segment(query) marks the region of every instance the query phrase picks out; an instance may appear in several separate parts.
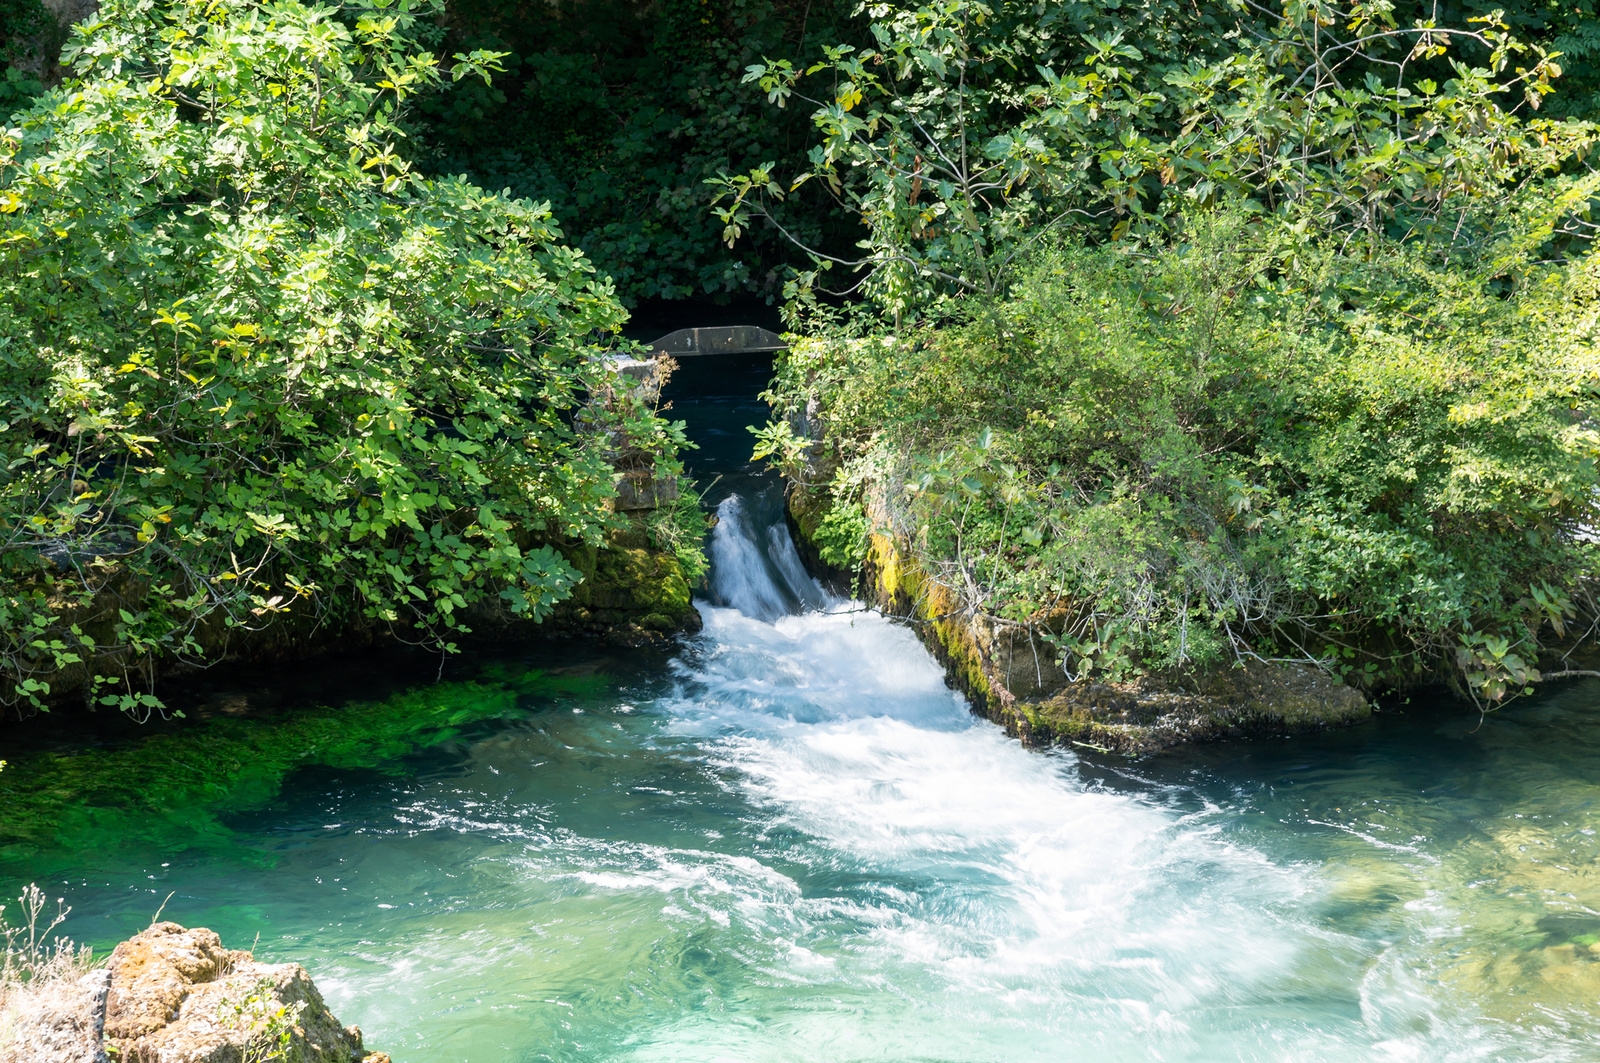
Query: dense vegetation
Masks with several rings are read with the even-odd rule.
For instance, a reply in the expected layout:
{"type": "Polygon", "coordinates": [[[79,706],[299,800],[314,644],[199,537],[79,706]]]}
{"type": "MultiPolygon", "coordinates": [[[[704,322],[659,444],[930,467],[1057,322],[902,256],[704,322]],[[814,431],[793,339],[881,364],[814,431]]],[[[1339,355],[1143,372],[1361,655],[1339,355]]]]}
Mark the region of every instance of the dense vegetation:
{"type": "Polygon", "coordinates": [[[1547,269],[1514,292],[1496,293],[1480,277],[1437,269],[1400,246],[1363,261],[1301,251],[1269,225],[1231,213],[1193,218],[1182,243],[1145,256],[1069,245],[1036,257],[991,314],[899,341],[891,338],[804,343],[784,359],[777,400],[797,410],[816,397],[828,435],[833,506],[820,537],[833,562],[858,564],[867,527],[910,535],[927,564],[973,608],[1036,624],[1058,645],[1069,674],[1111,676],[1253,658],[1316,661],[1367,684],[1428,681],[1457,659],[1488,701],[1525,682],[1539,636],[1563,635],[1577,608],[1592,616],[1594,490],[1600,435],[1582,410],[1595,394],[1600,259],[1547,269]]]}
{"type": "Polygon", "coordinates": [[[598,438],[624,432],[673,470],[671,429],[623,401],[579,431],[566,411],[601,384],[585,343],[634,300],[784,293],[796,324],[818,337],[784,363],[762,448],[798,472],[818,457],[793,431],[808,406],[826,422],[830,554],[854,559],[871,521],[896,522],[971,605],[1029,620],[1058,641],[1066,669],[1121,674],[1253,656],[1313,660],[1376,684],[1449,672],[1488,703],[1534,679],[1533,660],[1592,608],[1594,202],[1600,31],[1593,0],[1439,3],[1126,0],[849,5],[757,0],[523,6],[491,0],[339,11],[238,3],[215,9],[118,1],[68,51],[78,77],[14,119],[1,157],[10,513],[14,669],[96,653],[190,646],[200,616],[248,624],[297,600],[442,638],[485,595],[539,615],[573,578],[541,541],[603,535],[610,475],[598,438]],[[105,635],[60,627],[64,585],[84,596],[117,580],[166,589],[172,609],[126,615],[105,635]],[[424,47],[457,54],[451,77],[424,47]]]}
{"type": "Polygon", "coordinates": [[[678,434],[635,400],[609,394],[611,377],[590,340],[625,316],[608,283],[568,246],[545,208],[483,191],[462,180],[420,178],[404,159],[399,121],[413,92],[446,78],[482,77],[497,58],[489,53],[457,54],[449,72],[418,43],[426,6],[381,2],[357,15],[294,3],[108,1],[65,51],[75,74],[0,129],[0,557],[0,665],[11,699],[41,703],[64,668],[92,672],[98,699],[133,710],[155,704],[134,682],[152,659],[215,654],[237,633],[289,613],[304,634],[325,621],[378,623],[403,637],[447,646],[469,609],[486,601],[537,619],[569,592],[578,575],[551,544],[601,541],[611,525],[618,439],[673,474],[678,434]]]}
{"type": "MultiPolygon", "coordinates": [[[[1487,706],[1535,681],[1540,651],[1594,619],[1596,491],[1596,262],[1591,250],[1595,126],[1553,105],[1566,56],[1517,37],[1501,15],[1444,27],[1383,5],[1305,5],[1220,36],[1030,34],[1036,8],[955,2],[915,10],[878,8],[871,49],[842,46],[810,71],[772,60],[749,71],[775,102],[808,101],[820,139],[800,174],[768,167],[722,180],[722,217],[734,239],[795,183],[828,181],[871,232],[854,259],[822,256],[790,289],[805,306],[811,283],[844,270],[894,329],[812,305],[811,328],[832,332],[787,357],[773,396],[781,414],[760,445],[802,478],[820,467],[832,476],[822,542],[835,561],[858,562],[867,530],[900,533],[968,606],[1025,621],[1057,644],[1067,673],[1119,676],[1255,658],[1314,662],[1372,686],[1448,676],[1487,706]],[[823,454],[794,432],[806,411],[821,414],[823,454]],[[1194,40],[1178,62],[1170,40],[1194,40]]],[[[1565,25],[1582,38],[1596,23],[1575,16],[1565,25]]]]}
{"type": "MultiPolygon", "coordinates": [[[[460,47],[491,47],[511,53],[490,86],[469,79],[425,101],[419,136],[429,149],[423,164],[441,173],[466,172],[484,186],[549,201],[573,241],[615,282],[622,299],[719,298],[743,291],[776,297],[794,268],[806,273],[807,249],[849,261],[872,213],[862,202],[887,180],[907,207],[899,224],[938,230],[909,200],[919,154],[930,162],[922,183],[933,183],[935,153],[912,150],[903,167],[872,164],[851,174],[832,169],[839,186],[789,185],[810,168],[809,108],[764,106],[746,70],[787,62],[791,71],[814,71],[796,92],[835,106],[810,86],[856,85],[871,102],[873,82],[828,59],[830,46],[950,58],[950,26],[963,23],[960,76],[970,143],[981,146],[1039,98],[1038,67],[1071,81],[1105,42],[1115,41],[1110,61],[1092,67],[1106,100],[1084,158],[1114,166],[1094,179],[1120,184],[1141,205],[1160,194],[1161,167],[1136,169],[1118,137],[1130,127],[1156,139],[1183,132],[1218,145],[1231,143],[1218,129],[1187,129],[1193,97],[1208,96],[1225,113],[1262,69],[1248,45],[1267,40],[1258,56],[1280,71],[1294,62],[1277,54],[1280,11],[1255,4],[1140,0],[905,7],[772,0],[514,5],[498,0],[454,0],[448,27],[460,47]],[[705,181],[764,168],[783,170],[785,195],[762,203],[763,224],[742,227],[742,239],[724,246],[724,225],[704,215],[705,181]]],[[[1479,29],[1468,21],[1501,9],[1504,25],[1520,40],[1560,54],[1562,91],[1545,104],[1546,115],[1591,114],[1600,100],[1600,25],[1591,0],[1519,0],[1508,5],[1474,1],[1464,4],[1398,3],[1345,12],[1316,5],[1320,18],[1364,20],[1383,33],[1430,18],[1442,26],[1479,29]]],[[[1383,37],[1364,48],[1380,68],[1403,60],[1415,40],[1383,37]]],[[[1331,54],[1343,90],[1360,90],[1369,64],[1337,50],[1331,54]]],[[[1412,80],[1449,80],[1448,64],[1436,55],[1409,61],[1412,80]]],[[[1480,65],[1493,47],[1469,38],[1444,37],[1460,56],[1480,65]]],[[[901,78],[896,91],[908,98],[929,87],[901,78]]],[[[1312,7],[1286,8],[1302,25],[1312,7]]],[[[1108,231],[1123,218],[1112,213],[1098,223],[1108,231]]],[[[821,285],[852,291],[853,278],[821,285]]],[[[946,139],[950,128],[931,125],[926,130],[946,139]]],[[[860,106],[839,111],[861,119],[860,106]]]]}
{"type": "MultiPolygon", "coordinates": [[[[494,0],[453,0],[447,25],[460,47],[487,47],[508,53],[491,84],[469,80],[454,83],[425,98],[415,130],[427,152],[418,163],[439,173],[465,173],[484,187],[549,202],[573,242],[612,280],[626,303],[655,299],[722,299],[745,292],[778,297],[788,264],[806,261],[771,230],[731,250],[721,240],[721,225],[706,212],[708,178],[806,150],[807,117],[768,109],[760,93],[741,82],[745,67],[772,51],[819,58],[821,45],[853,32],[852,4],[789,0],[618,0],[530,5],[494,0]]],[[[859,237],[856,222],[821,195],[778,211],[806,241],[846,249],[859,237]]]]}

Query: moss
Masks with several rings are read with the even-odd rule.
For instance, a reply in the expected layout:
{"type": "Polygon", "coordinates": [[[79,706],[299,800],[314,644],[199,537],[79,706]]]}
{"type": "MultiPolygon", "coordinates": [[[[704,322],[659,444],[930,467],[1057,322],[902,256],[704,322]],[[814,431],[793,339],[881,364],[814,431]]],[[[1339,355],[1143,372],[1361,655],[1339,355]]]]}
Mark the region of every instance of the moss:
{"type": "Polygon", "coordinates": [[[620,609],[678,617],[692,609],[690,589],[681,565],[671,553],[634,549],[608,549],[600,553],[591,588],[591,601],[595,607],[620,609]]]}
{"type": "Polygon", "coordinates": [[[794,522],[795,528],[801,538],[810,543],[815,541],[823,520],[831,504],[825,493],[794,484],[788,495],[788,511],[794,522]]]}
{"type": "MultiPolygon", "coordinates": [[[[1195,675],[1154,676],[1123,684],[1071,683],[1036,702],[1015,699],[988,653],[971,616],[953,592],[930,578],[919,562],[891,536],[876,531],[870,536],[866,583],[880,609],[914,619],[919,636],[945,668],[950,682],[968,696],[975,710],[1030,745],[1070,744],[1129,754],[1145,753],[1186,742],[1244,735],[1295,733],[1355,722],[1370,716],[1370,706],[1357,691],[1311,668],[1282,665],[1214,669],[1195,675]]],[[[797,498],[816,504],[809,492],[791,491],[791,513],[797,498]]],[[[800,514],[794,514],[796,528],[804,528],[800,514]]]]}
{"type": "Polygon", "coordinates": [[[107,746],[70,751],[12,755],[0,779],[0,872],[37,877],[54,867],[80,865],[88,852],[101,867],[121,852],[202,848],[258,861],[265,855],[242,849],[222,820],[227,814],[261,807],[275,798],[288,774],[307,765],[403,771],[396,758],[449,739],[478,721],[517,714],[529,698],[596,697],[609,687],[606,677],[498,670],[477,681],[433,685],[372,702],[310,708],[266,718],[214,718],[107,746]]]}
{"type": "Polygon", "coordinates": [[[691,586],[681,561],[672,551],[648,548],[641,534],[617,536],[602,549],[582,544],[562,547],[563,555],[584,577],[567,600],[558,605],[543,626],[545,633],[581,633],[607,636],[627,642],[648,642],[674,632],[698,630],[700,617],[693,605],[691,586]]]}
{"type": "Polygon", "coordinates": [[[955,596],[946,588],[928,578],[921,566],[904,552],[891,537],[877,532],[870,535],[867,566],[878,605],[888,612],[922,621],[916,625],[920,637],[944,666],[950,682],[968,696],[977,711],[1027,741],[1033,733],[1025,718],[1011,709],[1011,699],[1001,691],[989,673],[981,651],[955,596]]]}

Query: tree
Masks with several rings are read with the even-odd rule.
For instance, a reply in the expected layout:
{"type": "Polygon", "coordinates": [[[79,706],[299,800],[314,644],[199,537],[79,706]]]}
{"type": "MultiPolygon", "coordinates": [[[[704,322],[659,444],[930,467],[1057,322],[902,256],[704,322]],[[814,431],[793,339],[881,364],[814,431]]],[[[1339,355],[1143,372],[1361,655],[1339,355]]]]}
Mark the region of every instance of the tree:
{"type": "Polygon", "coordinates": [[[590,336],[620,325],[622,308],[580,254],[563,246],[546,207],[486,193],[460,179],[424,180],[407,165],[399,119],[414,93],[445,78],[487,77],[495,53],[457,54],[449,69],[413,42],[432,6],[407,0],[378,0],[359,10],[239,0],[109,0],[64,51],[74,76],[0,131],[0,506],[0,667],[14,699],[42,704],[61,668],[87,670],[101,700],[134,710],[156,702],[125,682],[156,655],[201,655],[234,628],[256,628],[291,610],[302,624],[373,622],[445,646],[470,606],[498,597],[513,611],[540,618],[578,577],[549,543],[603,538],[614,481],[608,447],[615,431],[650,440],[670,464],[673,441],[653,414],[625,400],[573,410],[608,379],[590,336]]]}
{"type": "MultiPolygon", "coordinates": [[[[940,299],[974,293],[995,299],[1019,254],[1062,227],[1099,239],[1165,239],[1184,209],[1243,197],[1311,238],[1428,243],[1456,256],[1478,254],[1572,184],[1598,138],[1594,123],[1536,116],[1563,69],[1553,49],[1516,39],[1498,11],[1455,27],[1420,18],[1402,25],[1390,3],[1292,3],[1279,15],[1248,2],[1227,6],[1234,23],[1223,49],[1197,43],[1187,54],[1148,55],[1121,31],[1077,34],[1027,25],[1031,4],[944,0],[912,10],[873,6],[872,47],[837,46],[807,69],[780,58],[751,66],[746,74],[778,107],[800,99],[810,105],[818,138],[803,172],[781,178],[774,164],[716,179],[717,215],[731,244],[759,218],[777,225],[771,205],[806,182],[823,180],[871,232],[856,259],[818,253],[810,284],[824,268],[858,270],[857,284],[893,313],[939,312],[940,299]]],[[[1566,201],[1551,230],[1587,242],[1588,199],[1566,201]]],[[[1144,26],[1141,34],[1165,49],[1171,37],[1144,26]]]]}

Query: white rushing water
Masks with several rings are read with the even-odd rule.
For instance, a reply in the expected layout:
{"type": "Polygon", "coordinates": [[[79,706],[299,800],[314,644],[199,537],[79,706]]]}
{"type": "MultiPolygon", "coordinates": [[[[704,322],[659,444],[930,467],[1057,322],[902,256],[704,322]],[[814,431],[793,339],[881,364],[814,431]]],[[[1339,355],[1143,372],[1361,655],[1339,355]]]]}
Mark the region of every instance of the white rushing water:
{"type": "Polygon", "coordinates": [[[693,739],[760,823],[762,837],[787,834],[786,859],[852,884],[845,890],[808,892],[762,865],[757,888],[728,902],[770,935],[760,973],[795,994],[780,1022],[746,1025],[712,1013],[640,1048],[640,1059],[946,1060],[1407,1059],[1497,1058],[1484,1028],[1449,1029],[1428,986],[1386,959],[1384,947],[1306,918],[1335,888],[1315,867],[1276,861],[1232,840],[1213,807],[1177,813],[1141,795],[1090,789],[1070,771],[1071,757],[1031,752],[975,718],[907,627],[831,598],[805,574],[780,523],[761,528],[737,496],[723,504],[713,548],[715,606],[705,606],[701,648],[680,662],[681,693],[667,701],[675,732],[693,739]],[[1381,1004],[1369,998],[1374,983],[1385,986],[1381,1004]]]}
{"type": "Polygon", "coordinates": [[[714,570],[703,630],[672,660],[621,654],[589,662],[563,649],[475,684],[442,684],[424,693],[454,707],[520,689],[528,700],[450,741],[372,772],[303,772],[266,808],[230,819],[247,860],[163,848],[122,878],[90,869],[64,884],[79,935],[114,940],[142,926],[170,891],[166,915],[246,944],[260,932],[266,958],[306,962],[336,1013],[401,1063],[591,1063],[1015,1063],[1600,1060],[1600,776],[1592,693],[1535,703],[1521,720],[1410,716],[1313,739],[1222,745],[1136,763],[1028,750],[970,712],[908,627],[829,594],[804,572],[772,495],[727,499],[711,542],[714,570]]]}

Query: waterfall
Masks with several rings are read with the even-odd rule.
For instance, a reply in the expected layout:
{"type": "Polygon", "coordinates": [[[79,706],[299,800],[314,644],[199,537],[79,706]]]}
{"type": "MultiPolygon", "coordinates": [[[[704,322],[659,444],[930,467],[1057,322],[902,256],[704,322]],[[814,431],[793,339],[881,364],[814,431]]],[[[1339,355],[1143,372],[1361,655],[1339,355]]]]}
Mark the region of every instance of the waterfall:
{"type": "Polygon", "coordinates": [[[787,615],[829,608],[836,600],[806,571],[782,517],[781,501],[771,489],[748,500],[735,493],[719,504],[709,552],[712,565],[710,584],[712,604],[732,608],[749,617],[770,622],[787,615]]]}

